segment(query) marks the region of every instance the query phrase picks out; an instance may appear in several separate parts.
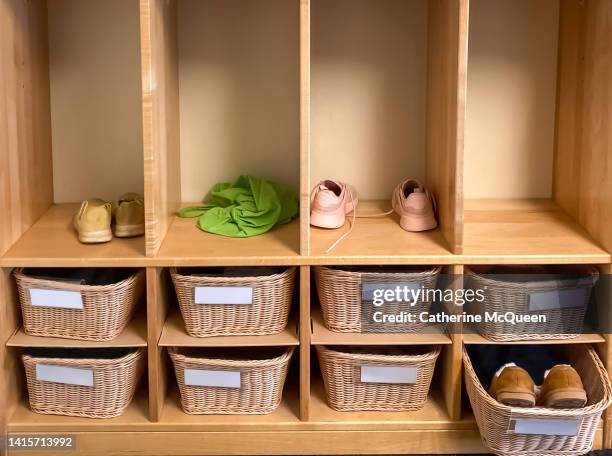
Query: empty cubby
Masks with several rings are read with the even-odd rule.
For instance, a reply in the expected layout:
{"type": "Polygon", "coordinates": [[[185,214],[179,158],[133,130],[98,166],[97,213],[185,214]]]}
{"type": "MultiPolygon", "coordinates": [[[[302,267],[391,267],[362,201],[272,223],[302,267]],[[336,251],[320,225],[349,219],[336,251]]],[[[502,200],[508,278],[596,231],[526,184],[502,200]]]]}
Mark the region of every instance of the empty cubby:
{"type": "Polygon", "coordinates": [[[557,0],[474,0],[470,4],[464,175],[465,223],[464,253],[484,258],[493,253],[514,254],[536,255],[547,261],[607,261],[607,255],[590,236],[604,242],[605,235],[600,210],[592,204],[597,198],[597,182],[602,179],[603,172],[596,158],[608,152],[598,138],[599,132],[591,120],[598,111],[595,92],[603,83],[594,66],[600,51],[592,44],[602,31],[593,12],[588,17],[585,2],[565,2],[557,0]]]}

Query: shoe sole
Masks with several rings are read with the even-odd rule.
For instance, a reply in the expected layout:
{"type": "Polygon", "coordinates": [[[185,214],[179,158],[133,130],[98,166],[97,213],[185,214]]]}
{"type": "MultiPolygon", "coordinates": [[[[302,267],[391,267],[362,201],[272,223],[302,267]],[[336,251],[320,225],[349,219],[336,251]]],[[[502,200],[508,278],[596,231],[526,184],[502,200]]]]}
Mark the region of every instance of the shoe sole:
{"type": "Polygon", "coordinates": [[[344,213],[337,214],[337,213],[330,214],[312,210],[310,216],[310,225],[321,228],[332,229],[340,228],[345,225],[346,218],[346,214],[350,214],[354,210],[357,205],[358,200],[354,198],[353,203],[349,202],[345,205],[345,209],[344,213]]]}
{"type": "Polygon", "coordinates": [[[586,391],[575,390],[577,391],[562,391],[549,393],[544,401],[544,406],[548,408],[570,409],[581,408],[585,406],[587,402],[586,391]]]}
{"type": "Polygon", "coordinates": [[[129,237],[133,237],[143,235],[145,231],[145,228],[143,224],[138,225],[115,225],[114,230],[114,235],[120,238],[129,237]]]}
{"type": "Polygon", "coordinates": [[[497,401],[505,405],[513,407],[533,407],[535,404],[535,394],[526,392],[502,392],[497,395],[497,401]]]}
{"type": "Polygon", "coordinates": [[[431,230],[437,228],[437,223],[434,216],[415,216],[411,215],[409,216],[402,216],[400,219],[400,225],[403,230],[410,232],[418,232],[431,230]]]}
{"type": "Polygon", "coordinates": [[[112,233],[110,229],[104,230],[93,232],[78,232],[78,238],[81,243],[88,244],[103,243],[111,241],[112,237],[112,233]]]}

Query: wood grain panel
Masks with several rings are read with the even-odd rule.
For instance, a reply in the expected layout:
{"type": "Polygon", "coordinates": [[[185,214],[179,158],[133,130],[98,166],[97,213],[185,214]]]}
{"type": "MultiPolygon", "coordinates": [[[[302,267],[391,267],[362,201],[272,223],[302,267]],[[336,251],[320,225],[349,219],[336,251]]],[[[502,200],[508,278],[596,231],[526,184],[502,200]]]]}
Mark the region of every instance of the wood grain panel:
{"type": "MultiPolygon", "coordinates": [[[[443,347],[440,360],[441,368],[441,385],[447,412],[451,420],[458,420],[461,418],[462,358],[462,345],[461,324],[453,325],[449,328],[449,336],[453,344],[443,347]]],[[[464,267],[461,265],[452,265],[447,268],[446,273],[451,275],[453,281],[450,286],[453,290],[463,289],[463,275],[464,267]]],[[[461,307],[454,306],[453,309],[446,309],[447,312],[452,313],[463,311],[461,307]]]]}
{"type": "Polygon", "coordinates": [[[167,359],[164,347],[158,345],[167,315],[170,301],[169,297],[171,293],[168,269],[164,268],[147,268],[147,304],[148,326],[148,364],[149,386],[149,412],[151,421],[155,422],[160,420],[168,388],[168,372],[167,359]]]}
{"type": "Polygon", "coordinates": [[[311,381],[311,348],[310,344],[311,340],[311,282],[310,267],[306,266],[300,266],[300,324],[299,328],[300,346],[300,419],[304,421],[309,421],[310,411],[311,381]]]}
{"type": "Polygon", "coordinates": [[[439,221],[442,232],[453,253],[462,253],[463,185],[463,163],[464,129],[466,106],[467,74],[468,0],[455,1],[451,0],[434,0],[429,2],[428,82],[427,107],[427,139],[426,178],[427,184],[437,197],[439,210],[439,221]]]}
{"type": "MultiPolygon", "coordinates": [[[[7,421],[17,407],[23,392],[25,382],[22,365],[18,355],[18,351],[9,349],[5,345],[20,324],[19,307],[17,303],[17,295],[10,269],[2,268],[0,272],[0,436],[5,436],[7,432],[7,421]]],[[[1,447],[0,454],[3,454],[1,447]]]]}
{"type": "Polygon", "coordinates": [[[154,256],[160,247],[180,202],[179,102],[178,83],[177,14],[177,2],[161,0],[140,0],[141,26],[141,40],[143,116],[143,130],[146,242],[146,251],[148,256],[154,256]]]}
{"type": "Polygon", "coordinates": [[[300,254],[309,256],[310,250],[310,156],[310,0],[300,0],[300,164],[300,254]]]}
{"type": "Polygon", "coordinates": [[[609,53],[612,42],[612,30],[609,25],[612,20],[612,2],[604,0],[562,0],[561,7],[559,79],[556,146],[554,173],[554,200],[580,223],[598,243],[608,251],[612,250],[612,141],[612,58],[609,53]]]}
{"type": "Polygon", "coordinates": [[[4,253],[44,212],[53,201],[50,117],[49,64],[47,33],[47,16],[46,1],[5,0],[0,5],[0,103],[0,206],[2,213],[0,220],[0,254],[4,253]]]}

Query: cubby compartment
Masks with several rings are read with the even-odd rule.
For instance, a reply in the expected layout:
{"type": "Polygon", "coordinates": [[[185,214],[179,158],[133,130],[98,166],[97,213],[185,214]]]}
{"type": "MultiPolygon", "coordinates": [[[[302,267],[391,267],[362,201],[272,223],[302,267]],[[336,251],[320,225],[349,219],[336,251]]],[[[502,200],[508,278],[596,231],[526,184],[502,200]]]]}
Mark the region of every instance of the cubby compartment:
{"type": "MultiPolygon", "coordinates": [[[[148,249],[150,254],[158,253],[159,258],[181,258],[194,261],[224,258],[233,259],[259,257],[290,258],[299,255],[299,223],[296,219],[287,224],[277,225],[265,234],[245,239],[239,239],[213,234],[197,229],[197,218],[179,218],[176,213],[179,207],[199,205],[217,182],[235,182],[240,175],[249,175],[288,187],[298,198],[299,185],[300,115],[300,52],[299,35],[300,13],[298,0],[175,0],[164,6],[169,45],[163,50],[168,60],[166,70],[166,111],[162,113],[167,124],[166,157],[159,164],[159,174],[150,175],[151,218],[159,225],[149,225],[148,249]]],[[[159,43],[152,41],[150,45],[155,53],[159,43]]]]}
{"type": "Polygon", "coordinates": [[[351,185],[359,197],[357,216],[352,233],[331,251],[326,251],[349,227],[349,221],[339,230],[310,227],[310,253],[315,256],[330,257],[412,256],[445,257],[456,248],[460,228],[455,216],[461,191],[457,184],[459,150],[453,136],[459,114],[457,100],[458,64],[462,41],[454,34],[461,26],[460,5],[428,0],[313,0],[311,4],[310,147],[310,189],[324,179],[334,179],[351,185]],[[438,229],[417,233],[403,232],[396,214],[383,214],[391,209],[391,196],[395,187],[407,179],[418,179],[434,194],[438,202],[438,229]],[[448,84],[446,78],[454,80],[455,85],[448,84]],[[358,218],[383,213],[376,217],[358,218]],[[450,27],[442,34],[441,27],[450,27]]]}
{"type": "Polygon", "coordinates": [[[601,164],[610,150],[604,145],[603,131],[592,120],[599,114],[595,95],[605,84],[594,68],[600,50],[591,46],[602,32],[596,22],[597,12],[588,13],[584,2],[565,2],[557,0],[474,0],[470,5],[467,77],[467,109],[465,127],[464,195],[465,199],[464,253],[472,260],[484,262],[493,255],[506,256],[506,262],[609,263],[609,255],[593,238],[604,242],[603,216],[594,207],[594,201],[600,199],[598,182],[605,182],[608,171],[601,164]]]}
{"type": "Polygon", "coordinates": [[[119,259],[133,262],[144,255],[144,238],[114,239],[106,244],[80,245],[71,222],[83,200],[96,197],[115,202],[125,192],[144,192],[140,40],[140,10],[138,0],[54,0],[30,2],[9,2],[6,7],[14,18],[6,32],[16,43],[8,46],[6,59],[15,65],[7,75],[7,103],[10,132],[2,148],[7,150],[3,170],[3,183],[9,191],[4,197],[7,204],[4,216],[13,218],[0,249],[12,265],[26,264],[35,258],[37,262],[50,261],[69,263],[86,258],[92,262],[119,259]]]}

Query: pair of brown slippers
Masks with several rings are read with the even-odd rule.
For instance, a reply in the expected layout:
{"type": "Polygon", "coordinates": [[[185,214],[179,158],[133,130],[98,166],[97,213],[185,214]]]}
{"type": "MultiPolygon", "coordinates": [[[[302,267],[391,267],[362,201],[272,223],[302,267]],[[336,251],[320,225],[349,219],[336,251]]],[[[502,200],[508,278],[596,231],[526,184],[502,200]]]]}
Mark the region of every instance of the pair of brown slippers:
{"type": "Polygon", "coordinates": [[[572,366],[564,364],[557,365],[545,373],[543,383],[539,389],[528,372],[511,362],[499,369],[493,378],[489,391],[490,395],[502,404],[514,407],[532,407],[536,406],[549,408],[566,409],[572,409],[584,407],[587,402],[587,395],[580,376],[572,366]]]}

